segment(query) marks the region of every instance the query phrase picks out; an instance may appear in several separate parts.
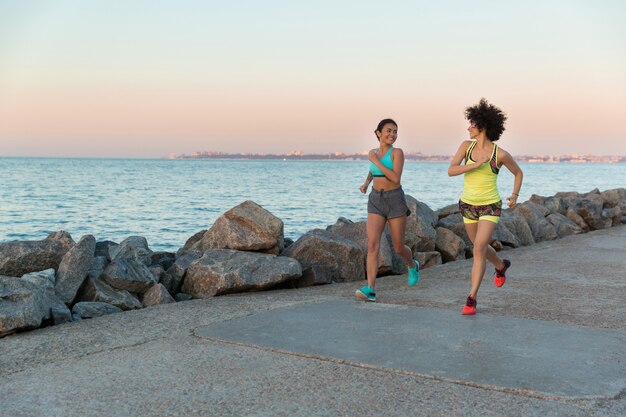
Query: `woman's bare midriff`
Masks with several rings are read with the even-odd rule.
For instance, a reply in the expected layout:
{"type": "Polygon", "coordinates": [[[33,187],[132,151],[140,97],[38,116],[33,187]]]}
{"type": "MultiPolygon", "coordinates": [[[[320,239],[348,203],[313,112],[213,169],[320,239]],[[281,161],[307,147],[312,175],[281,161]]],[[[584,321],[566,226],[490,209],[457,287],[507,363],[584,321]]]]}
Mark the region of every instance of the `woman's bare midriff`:
{"type": "Polygon", "coordinates": [[[397,184],[392,182],[385,177],[374,177],[373,182],[373,188],[378,191],[390,191],[395,189],[400,188],[400,184],[397,184]]]}

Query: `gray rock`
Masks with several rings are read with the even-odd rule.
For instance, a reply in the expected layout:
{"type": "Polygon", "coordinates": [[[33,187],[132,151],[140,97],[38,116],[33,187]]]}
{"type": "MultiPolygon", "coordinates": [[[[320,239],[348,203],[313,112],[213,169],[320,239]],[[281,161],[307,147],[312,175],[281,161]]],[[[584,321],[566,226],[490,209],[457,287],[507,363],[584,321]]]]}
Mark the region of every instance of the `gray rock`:
{"type": "Polygon", "coordinates": [[[156,284],[149,289],[144,295],[142,301],[144,306],[149,307],[151,306],[175,302],[175,299],[171,296],[166,288],[161,284],[156,284]]]}
{"type": "Polygon", "coordinates": [[[74,300],[77,292],[85,280],[92,265],[95,251],[96,241],[92,235],[86,235],[81,238],[78,243],[74,246],[64,255],[57,271],[55,287],[55,291],[61,300],[68,304],[74,300]]]}
{"type": "Polygon", "coordinates": [[[66,306],[55,294],[52,286],[45,284],[41,286],[41,280],[34,278],[34,283],[29,279],[25,279],[14,277],[0,276],[0,337],[22,330],[32,329],[40,326],[44,320],[48,320],[52,318],[51,313],[51,309],[56,307],[61,308],[66,306]]]}
{"type": "Polygon", "coordinates": [[[93,259],[92,264],[88,272],[88,277],[94,279],[99,278],[110,261],[104,256],[95,256],[93,259]]]}
{"type": "Polygon", "coordinates": [[[556,213],[565,214],[566,208],[561,197],[543,197],[533,194],[529,200],[530,201],[538,205],[545,207],[549,212],[548,214],[552,213],[556,213]]]}
{"type": "Polygon", "coordinates": [[[51,268],[44,271],[33,272],[26,274],[21,277],[22,280],[26,280],[35,284],[43,288],[50,289],[54,291],[55,279],[55,270],[51,268]]]}
{"type": "Polygon", "coordinates": [[[181,293],[177,293],[174,298],[177,302],[188,301],[194,298],[192,296],[191,294],[181,293]]]}
{"type": "Polygon", "coordinates": [[[195,244],[201,240],[204,235],[207,231],[207,229],[204,229],[196,233],[187,240],[183,247],[178,250],[176,256],[177,259],[180,256],[185,252],[190,251],[195,244]]]}
{"type": "Polygon", "coordinates": [[[171,252],[161,251],[156,251],[158,252],[153,252],[150,265],[160,265],[165,270],[169,269],[174,263],[176,258],[176,254],[171,252]]]}
{"type": "Polygon", "coordinates": [[[587,232],[589,231],[589,227],[581,216],[576,213],[573,209],[569,208],[568,208],[566,212],[566,217],[580,227],[583,232],[587,232]]]}
{"type": "Polygon", "coordinates": [[[293,287],[297,288],[310,287],[308,286],[328,284],[332,283],[332,277],[334,276],[334,272],[332,268],[326,265],[312,265],[304,271],[301,277],[293,281],[293,287]]]}
{"type": "MultiPolygon", "coordinates": [[[[335,224],[326,228],[328,232],[337,237],[351,241],[355,243],[361,248],[363,255],[362,261],[365,269],[368,250],[367,221],[354,222],[341,217],[335,224]]],[[[381,237],[378,258],[378,276],[388,275],[393,272],[393,250],[388,226],[381,237]]],[[[300,280],[303,287],[304,283],[310,281],[315,284],[329,283],[331,281],[330,276],[325,272],[331,272],[326,268],[318,268],[318,271],[312,271],[312,276],[309,276],[309,272],[303,270],[303,276],[300,280]]]]}
{"type": "Polygon", "coordinates": [[[154,277],[157,283],[158,282],[162,282],[162,281],[167,279],[166,275],[166,271],[164,269],[161,265],[153,265],[148,268],[154,277]]]}
{"type": "Polygon", "coordinates": [[[65,305],[53,307],[50,310],[51,315],[54,325],[70,322],[72,321],[72,315],[70,309],[65,305]]]}
{"type": "Polygon", "coordinates": [[[178,257],[173,265],[168,269],[160,282],[162,284],[167,288],[170,294],[178,294],[182,285],[187,268],[202,256],[202,253],[198,252],[185,252],[178,257]]]}
{"type": "Polygon", "coordinates": [[[191,294],[195,298],[207,298],[221,294],[254,290],[260,290],[272,287],[287,280],[297,278],[302,275],[302,271],[297,261],[289,257],[258,253],[238,251],[225,249],[207,250],[202,257],[191,264],[188,268],[182,288],[183,292],[191,294]]]}
{"type": "Polygon", "coordinates": [[[439,220],[454,214],[460,213],[459,206],[458,208],[458,203],[454,203],[456,204],[451,204],[435,211],[435,213],[438,217],[439,220]]]}
{"type": "Polygon", "coordinates": [[[456,213],[440,219],[437,225],[439,227],[443,227],[452,231],[458,236],[463,239],[463,240],[467,247],[473,245],[467,234],[461,213],[456,213]]]}
{"type": "Polygon", "coordinates": [[[549,211],[543,207],[529,201],[517,205],[512,211],[522,215],[525,219],[532,233],[535,242],[539,242],[549,240],[553,240],[557,238],[557,234],[553,225],[545,219],[545,215],[549,214],[549,211]]]}
{"type": "Polygon", "coordinates": [[[407,221],[405,229],[405,243],[410,248],[413,253],[418,252],[425,252],[435,250],[435,243],[437,234],[434,228],[438,221],[438,215],[425,204],[417,200],[410,195],[406,195],[407,204],[411,214],[407,217],[407,221]]]}
{"type": "Polygon", "coordinates": [[[80,302],[75,304],[72,310],[73,316],[76,315],[82,319],[93,318],[103,316],[109,314],[121,312],[122,310],[112,305],[102,302],[80,302]]]}
{"type": "Polygon", "coordinates": [[[507,222],[503,221],[501,216],[501,218],[495,229],[493,233],[493,238],[497,242],[503,246],[506,246],[514,248],[521,246],[520,240],[518,238],[507,226],[507,222]]]}
{"type": "Polygon", "coordinates": [[[562,214],[556,213],[552,213],[545,218],[554,226],[556,231],[559,238],[573,234],[577,234],[582,233],[582,228],[562,214]]]}
{"type": "Polygon", "coordinates": [[[67,232],[59,231],[51,234],[43,240],[37,241],[13,241],[4,243],[0,243],[0,275],[4,275],[18,277],[31,272],[42,271],[50,268],[57,269],[63,257],[75,243],[67,232]]]}
{"type": "Polygon", "coordinates": [[[147,239],[141,236],[131,236],[121,241],[118,247],[111,247],[110,252],[112,261],[123,260],[136,260],[147,266],[151,265],[153,252],[149,249],[147,239]]]}
{"type": "Polygon", "coordinates": [[[85,301],[102,302],[113,305],[123,310],[128,310],[139,309],[143,307],[142,303],[134,296],[129,292],[125,290],[116,290],[99,278],[91,278],[90,276],[79,290],[77,299],[80,301],[85,301]]]}
{"type": "Polygon", "coordinates": [[[604,219],[611,220],[611,226],[616,226],[620,224],[621,224],[622,215],[622,211],[620,207],[616,206],[611,208],[606,208],[602,210],[602,218],[604,219]]]}
{"type": "Polygon", "coordinates": [[[364,255],[360,246],[349,240],[341,238],[327,231],[319,229],[314,229],[301,236],[296,242],[283,251],[284,256],[295,258],[302,267],[302,275],[309,273],[309,269],[316,265],[319,273],[326,272],[331,276],[324,279],[339,282],[357,281],[365,278],[364,255]]]}
{"type": "Polygon", "coordinates": [[[232,249],[244,251],[260,251],[275,254],[280,253],[284,247],[284,239],[283,222],[267,210],[252,201],[248,200],[229,210],[217,219],[213,225],[203,236],[201,240],[192,245],[191,250],[199,250],[203,252],[212,249],[232,249]]]}
{"type": "MultiPolygon", "coordinates": [[[[499,227],[506,227],[516,238],[519,246],[526,246],[534,244],[535,241],[530,227],[524,216],[515,211],[510,209],[502,210],[501,218],[496,229],[499,227]]],[[[512,242],[507,242],[506,246],[512,246],[512,242]]],[[[500,241],[504,244],[506,242],[500,241]]]]}
{"type": "Polygon", "coordinates": [[[616,188],[599,193],[603,201],[603,208],[612,208],[620,206],[620,203],[626,202],[626,188],[616,188]]]}
{"type": "Polygon", "coordinates": [[[118,252],[119,244],[115,242],[109,241],[101,241],[96,243],[96,247],[94,257],[104,256],[109,263],[112,259],[112,255],[118,252]]]}
{"type": "Polygon", "coordinates": [[[414,255],[420,264],[420,270],[421,270],[437,265],[442,264],[442,258],[440,253],[436,251],[429,252],[419,252],[414,255]]]}
{"type": "Polygon", "coordinates": [[[157,282],[153,275],[145,264],[136,259],[119,259],[110,263],[103,272],[101,277],[107,284],[116,289],[125,290],[136,293],[143,293],[157,282]]]}
{"type": "Polygon", "coordinates": [[[602,216],[603,201],[601,195],[592,193],[587,197],[570,197],[564,198],[564,202],[567,207],[575,212],[582,217],[585,222],[589,227],[590,230],[597,230],[606,228],[611,226],[612,221],[607,221],[602,216]]]}
{"type": "Polygon", "coordinates": [[[456,260],[465,259],[465,244],[463,240],[450,230],[443,227],[437,227],[436,230],[437,233],[436,246],[437,251],[440,252],[443,262],[447,262],[456,260]]]}

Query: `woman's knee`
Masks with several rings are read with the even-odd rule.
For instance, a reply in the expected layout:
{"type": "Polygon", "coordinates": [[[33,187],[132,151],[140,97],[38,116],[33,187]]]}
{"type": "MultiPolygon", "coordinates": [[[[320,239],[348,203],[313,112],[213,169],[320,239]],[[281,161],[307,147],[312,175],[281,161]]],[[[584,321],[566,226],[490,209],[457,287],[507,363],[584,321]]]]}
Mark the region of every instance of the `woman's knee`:
{"type": "Polygon", "coordinates": [[[393,248],[395,252],[395,253],[400,254],[404,251],[405,247],[405,244],[403,243],[395,243],[393,244],[393,248]]]}
{"type": "Polygon", "coordinates": [[[380,247],[380,241],[378,240],[374,241],[368,241],[368,254],[378,254],[380,247]]]}
{"type": "Polygon", "coordinates": [[[488,244],[483,242],[475,242],[473,246],[473,252],[474,256],[484,256],[486,253],[488,244]]]}

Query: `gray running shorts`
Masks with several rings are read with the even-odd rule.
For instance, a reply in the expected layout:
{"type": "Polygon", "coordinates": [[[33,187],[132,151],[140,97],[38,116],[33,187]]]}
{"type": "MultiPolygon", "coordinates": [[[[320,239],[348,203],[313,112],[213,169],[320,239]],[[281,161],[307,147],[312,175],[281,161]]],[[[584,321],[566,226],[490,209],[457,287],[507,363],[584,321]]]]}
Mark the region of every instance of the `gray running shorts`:
{"type": "Polygon", "coordinates": [[[369,195],[368,204],[368,213],[380,215],[387,219],[404,216],[408,216],[411,212],[408,208],[404,192],[401,187],[388,191],[372,189],[369,195]]]}

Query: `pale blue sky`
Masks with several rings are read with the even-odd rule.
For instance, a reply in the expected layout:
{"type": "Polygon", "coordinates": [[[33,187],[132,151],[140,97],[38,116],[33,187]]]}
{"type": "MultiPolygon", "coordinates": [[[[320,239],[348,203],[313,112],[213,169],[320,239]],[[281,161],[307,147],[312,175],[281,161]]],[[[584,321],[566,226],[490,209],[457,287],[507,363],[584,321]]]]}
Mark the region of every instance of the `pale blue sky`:
{"type": "Polygon", "coordinates": [[[626,117],[626,3],[617,1],[530,1],[526,2],[464,1],[315,2],[305,3],[278,1],[253,2],[151,1],[0,1],[0,155],[117,156],[151,157],[198,150],[287,152],[296,149],[312,152],[355,152],[376,145],[372,131],[379,119],[391,116],[400,122],[400,146],[407,150],[451,154],[465,137],[463,108],[485,97],[509,113],[509,124],[501,145],[515,153],[571,153],[626,154],[626,142],[621,124],[626,117]]]}

